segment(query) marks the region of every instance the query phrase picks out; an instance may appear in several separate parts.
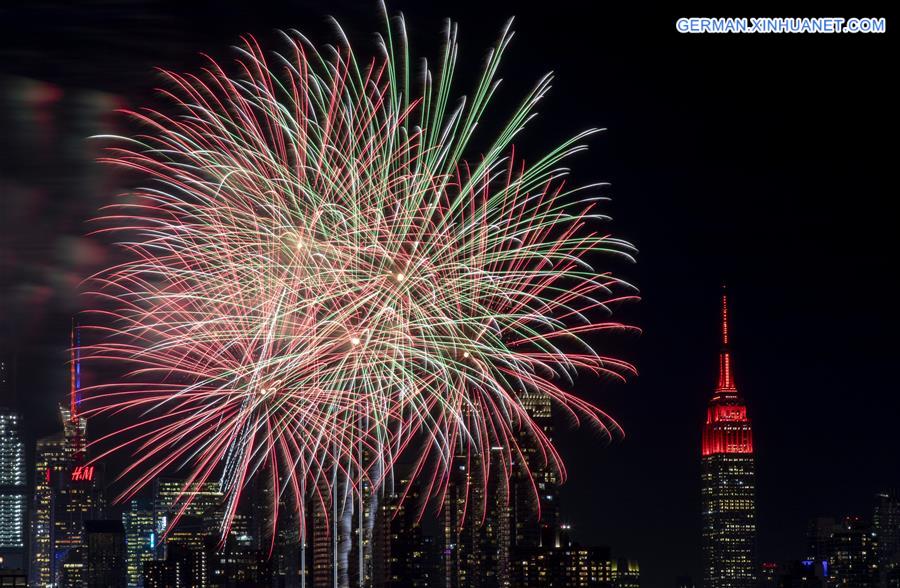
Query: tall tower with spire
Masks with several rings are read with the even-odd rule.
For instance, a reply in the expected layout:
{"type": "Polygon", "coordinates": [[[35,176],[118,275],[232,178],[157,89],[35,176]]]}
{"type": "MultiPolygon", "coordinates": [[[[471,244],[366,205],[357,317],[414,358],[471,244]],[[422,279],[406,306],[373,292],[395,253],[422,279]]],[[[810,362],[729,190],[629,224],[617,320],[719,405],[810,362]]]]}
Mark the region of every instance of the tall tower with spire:
{"type": "Polygon", "coordinates": [[[76,561],[80,554],[85,520],[102,518],[103,506],[102,486],[95,475],[96,466],[88,463],[86,452],[86,419],[80,413],[81,381],[80,348],[80,336],[77,323],[73,321],[70,337],[71,349],[70,377],[68,399],[58,407],[64,431],[37,441],[35,456],[35,470],[33,504],[31,515],[31,545],[30,586],[60,586],[67,561],[76,561]]]}
{"type": "Polygon", "coordinates": [[[732,354],[729,343],[728,304],[727,295],[723,288],[721,300],[721,327],[722,345],[719,355],[719,370],[718,383],[708,405],[702,436],[702,492],[704,588],[753,588],[755,580],[756,515],[755,510],[755,471],[752,430],[745,403],[738,391],[734,380],[732,354]]]}
{"type": "Polygon", "coordinates": [[[81,350],[80,329],[78,323],[73,318],[70,336],[70,385],[68,403],[60,405],[60,409],[66,441],[76,465],[82,465],[85,461],[86,419],[79,414],[81,398],[81,350]]]}

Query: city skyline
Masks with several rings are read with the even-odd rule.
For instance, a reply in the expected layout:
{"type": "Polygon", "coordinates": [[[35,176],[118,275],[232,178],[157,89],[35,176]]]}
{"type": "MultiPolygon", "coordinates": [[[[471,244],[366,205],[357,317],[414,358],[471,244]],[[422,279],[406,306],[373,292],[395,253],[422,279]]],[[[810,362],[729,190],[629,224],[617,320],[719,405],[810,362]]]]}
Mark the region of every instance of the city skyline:
{"type": "MultiPolygon", "coordinates": [[[[626,439],[606,447],[588,432],[568,432],[563,421],[556,435],[572,476],[561,492],[563,519],[591,544],[611,544],[641,562],[643,576],[658,585],[683,572],[701,576],[699,431],[716,369],[718,284],[725,278],[732,290],[739,379],[757,432],[760,561],[803,557],[805,525],[815,515],[869,514],[873,494],[900,484],[893,461],[900,448],[891,424],[898,407],[889,383],[896,364],[896,279],[888,269],[897,265],[889,220],[882,212],[888,185],[889,155],[877,145],[885,127],[895,126],[894,93],[883,74],[892,36],[740,39],[677,36],[673,24],[677,9],[586,8],[564,3],[556,15],[515,4],[433,6],[391,3],[424,30],[444,16],[459,18],[475,63],[480,40],[492,39],[508,15],[518,15],[513,61],[555,70],[558,80],[548,110],[571,112],[579,121],[609,127],[580,163],[598,166],[593,178],[612,180],[615,226],[641,248],[640,262],[631,271],[645,299],[633,313],[645,334],[624,343],[642,374],[625,385],[603,385],[589,379],[578,380],[579,389],[600,400],[624,426],[626,439]],[[835,68],[852,72],[861,85],[834,82],[835,68]],[[837,285],[836,272],[853,276],[837,285]],[[835,118],[853,123],[828,125],[835,118]]],[[[152,65],[192,64],[195,51],[228,45],[247,29],[264,35],[275,26],[327,27],[321,15],[332,13],[370,30],[374,10],[345,4],[270,8],[249,16],[225,5],[210,19],[200,9],[171,9],[150,3],[147,20],[112,21],[95,12],[48,21],[31,10],[9,15],[17,25],[4,50],[4,127],[10,130],[1,172],[10,206],[3,220],[4,307],[11,309],[4,326],[3,347],[18,347],[21,412],[33,438],[52,434],[58,418],[57,405],[68,384],[68,323],[78,306],[73,287],[96,262],[97,250],[82,238],[87,212],[116,180],[97,169],[82,137],[111,129],[110,110],[149,91],[152,65]]],[[[552,119],[524,142],[559,138],[555,126],[572,131],[566,118],[552,119]]],[[[425,48],[435,38],[416,39],[425,48]]]]}
{"type": "MultiPolygon", "coordinates": [[[[195,485],[184,498],[184,478],[155,479],[151,498],[113,506],[105,501],[102,472],[107,464],[90,462],[86,421],[71,412],[79,397],[78,353],[70,352],[68,391],[58,401],[59,432],[37,441],[32,506],[23,533],[31,539],[30,566],[33,582],[50,582],[55,577],[62,587],[95,575],[101,584],[120,578],[130,586],[168,586],[167,574],[195,574],[199,585],[215,586],[215,574],[242,574],[243,581],[301,571],[310,586],[426,586],[438,580],[448,588],[544,586],[544,573],[563,582],[546,586],[578,586],[589,577],[612,588],[637,588],[641,585],[639,563],[604,545],[584,546],[571,540],[571,525],[559,522],[559,480],[542,477],[538,488],[544,516],[538,521],[532,507],[520,503],[513,489],[508,503],[492,498],[484,520],[479,521],[477,507],[467,515],[464,503],[454,506],[453,492],[468,492],[468,474],[457,480],[437,520],[437,533],[423,533],[419,514],[420,494],[404,479],[394,491],[375,500],[375,512],[359,503],[367,519],[372,512],[375,531],[360,544],[361,528],[351,522],[345,531],[317,526],[315,507],[310,512],[307,548],[300,547],[298,535],[280,535],[273,555],[263,555],[265,511],[240,511],[228,543],[214,547],[221,509],[227,504],[216,482],[195,485]],[[350,567],[338,568],[329,553],[348,548],[350,567]],[[290,561],[291,540],[304,556],[292,565],[290,561]],[[251,566],[240,572],[227,566],[236,558],[251,566]],[[412,499],[399,503],[394,500],[412,490],[412,499]],[[94,547],[95,535],[104,547],[94,547]],[[167,569],[166,562],[183,562],[167,569]]],[[[874,588],[895,586],[878,582],[900,582],[900,496],[887,490],[876,494],[872,512],[810,519],[802,557],[792,553],[773,561],[756,558],[753,438],[747,408],[736,386],[730,336],[729,299],[724,287],[720,296],[718,377],[702,431],[703,478],[698,485],[704,500],[702,509],[704,567],[702,585],[708,588],[779,588],[782,581],[823,588],[874,588]],[[845,578],[842,583],[825,584],[825,577],[845,578]],[[736,530],[749,523],[748,531],[736,530]]],[[[7,407],[0,433],[4,472],[14,471],[23,432],[7,407]]],[[[549,436],[554,434],[549,401],[533,396],[525,404],[549,436]]],[[[9,398],[14,364],[4,359],[5,393],[9,398]]],[[[78,338],[73,321],[69,341],[78,338]]]]}

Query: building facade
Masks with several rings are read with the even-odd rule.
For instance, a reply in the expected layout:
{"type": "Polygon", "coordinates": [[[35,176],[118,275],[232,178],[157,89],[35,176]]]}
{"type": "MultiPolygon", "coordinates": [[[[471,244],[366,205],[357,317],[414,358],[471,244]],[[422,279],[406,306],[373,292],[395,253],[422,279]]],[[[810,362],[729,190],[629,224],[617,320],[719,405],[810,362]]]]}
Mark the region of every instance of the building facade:
{"type": "Polygon", "coordinates": [[[143,584],[143,572],[145,563],[154,558],[156,538],[153,511],[151,505],[138,500],[132,500],[129,510],[123,513],[122,520],[125,532],[127,587],[132,588],[141,588],[143,584]]]}
{"type": "Polygon", "coordinates": [[[161,477],[154,480],[153,503],[153,522],[156,539],[155,544],[155,558],[160,559],[167,559],[167,551],[173,543],[193,551],[202,551],[207,535],[220,535],[219,526],[223,496],[218,481],[192,482],[176,478],[161,477]]]}
{"type": "Polygon", "coordinates": [[[126,547],[125,530],[121,521],[115,520],[86,520],[83,524],[83,543],[82,547],[83,561],[82,575],[84,588],[124,588],[126,584],[126,547]]]}
{"type": "Polygon", "coordinates": [[[25,569],[25,552],[27,505],[27,495],[25,449],[21,416],[16,412],[0,406],[0,557],[3,563],[0,567],[25,569]]]}
{"type": "Polygon", "coordinates": [[[89,462],[86,450],[87,436],[87,421],[79,412],[81,385],[81,368],[77,350],[78,334],[73,325],[69,400],[58,408],[63,432],[37,440],[34,467],[34,489],[30,524],[31,538],[29,582],[32,586],[60,586],[79,582],[82,557],[81,552],[85,520],[103,518],[104,503],[102,493],[101,468],[89,462]]]}
{"type": "Polygon", "coordinates": [[[27,510],[27,476],[24,433],[22,416],[11,407],[15,407],[14,364],[11,356],[0,355],[0,563],[0,568],[13,569],[26,569],[25,553],[27,510]]]}
{"type": "Polygon", "coordinates": [[[733,376],[732,354],[729,343],[727,296],[722,294],[722,346],[719,357],[719,378],[715,391],[708,404],[706,420],[702,435],[702,505],[703,533],[702,537],[704,588],[754,588],[756,570],[755,555],[756,529],[755,494],[755,468],[752,430],[745,403],[738,391],[733,376]]]}
{"type": "Polygon", "coordinates": [[[40,439],[36,444],[34,494],[31,515],[31,550],[30,583],[35,586],[50,586],[62,583],[65,564],[70,563],[70,573],[78,556],[72,552],[81,548],[84,520],[101,518],[104,506],[97,467],[84,464],[83,448],[85,427],[83,418],[71,415],[69,408],[64,406],[59,409],[65,430],[61,433],[40,439]]]}
{"type": "MultiPolygon", "coordinates": [[[[557,544],[557,532],[560,526],[559,509],[559,472],[546,458],[536,445],[531,432],[523,430],[519,432],[519,441],[524,459],[530,471],[530,477],[523,467],[516,468],[513,475],[512,500],[513,539],[515,549],[532,549],[543,546],[549,547],[557,544]]],[[[534,424],[547,439],[552,441],[554,436],[552,405],[550,397],[545,393],[537,391],[523,391],[520,395],[523,407],[534,424]]]]}
{"type": "MultiPolygon", "coordinates": [[[[519,399],[531,422],[523,425],[517,433],[520,455],[513,462],[509,479],[504,475],[502,447],[494,447],[489,454],[470,456],[461,450],[456,456],[443,506],[441,544],[443,584],[446,588],[503,588],[515,585],[524,574],[539,567],[537,561],[546,563],[544,552],[557,554],[553,550],[559,547],[559,470],[540,449],[536,436],[541,435],[552,441],[553,427],[551,398],[544,392],[530,390],[519,390],[519,399]],[[485,486],[479,478],[483,459],[491,459],[490,478],[485,486]]],[[[563,564],[555,565],[557,570],[566,568],[563,564]]]]}
{"type": "Polygon", "coordinates": [[[378,508],[374,532],[374,556],[373,587],[378,588],[425,588],[438,585],[436,558],[437,550],[430,537],[424,535],[420,519],[420,509],[425,505],[420,484],[403,478],[394,491],[386,492],[378,508]]]}
{"type": "Polygon", "coordinates": [[[880,579],[880,585],[884,588],[891,588],[900,584],[900,495],[894,490],[877,493],[873,519],[873,526],[878,542],[877,550],[880,579]]]}
{"type": "Polygon", "coordinates": [[[835,528],[831,542],[831,553],[829,569],[830,585],[836,588],[876,588],[879,584],[878,547],[877,536],[871,524],[856,516],[847,516],[835,528]]]}

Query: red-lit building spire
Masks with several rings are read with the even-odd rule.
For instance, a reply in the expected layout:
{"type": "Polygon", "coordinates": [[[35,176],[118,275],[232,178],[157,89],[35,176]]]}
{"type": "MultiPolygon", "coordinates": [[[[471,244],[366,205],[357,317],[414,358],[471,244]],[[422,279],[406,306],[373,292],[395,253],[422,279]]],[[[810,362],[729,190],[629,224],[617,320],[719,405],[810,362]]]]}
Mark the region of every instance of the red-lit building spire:
{"type": "Polygon", "coordinates": [[[702,431],[701,486],[703,528],[703,585],[707,588],[754,588],[757,571],[755,561],[756,527],[755,496],[755,462],[752,425],[748,416],[746,403],[738,392],[734,376],[730,343],[728,298],[724,288],[721,293],[721,341],[718,380],[707,407],[706,418],[702,431]]]}
{"type": "Polygon", "coordinates": [[[719,360],[719,376],[716,392],[736,392],[732,372],[732,362],[731,353],[729,345],[729,334],[728,315],[727,294],[724,285],[721,300],[721,335],[722,339],[719,360]]]}
{"type": "Polygon", "coordinates": [[[752,453],[753,445],[751,424],[747,414],[746,406],[738,393],[733,374],[732,354],[729,343],[728,302],[724,286],[721,298],[721,348],[719,354],[719,367],[718,382],[707,409],[707,418],[703,433],[702,451],[704,456],[722,453],[752,453]]]}

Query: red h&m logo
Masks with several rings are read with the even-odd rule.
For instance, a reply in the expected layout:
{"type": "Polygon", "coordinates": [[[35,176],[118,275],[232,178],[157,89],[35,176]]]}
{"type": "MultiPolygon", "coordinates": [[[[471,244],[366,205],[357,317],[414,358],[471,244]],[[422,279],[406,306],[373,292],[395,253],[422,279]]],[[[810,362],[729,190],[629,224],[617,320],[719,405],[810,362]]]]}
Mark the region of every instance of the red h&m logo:
{"type": "Polygon", "coordinates": [[[71,481],[92,481],[94,474],[94,466],[77,466],[72,470],[71,477],[71,481]]]}

